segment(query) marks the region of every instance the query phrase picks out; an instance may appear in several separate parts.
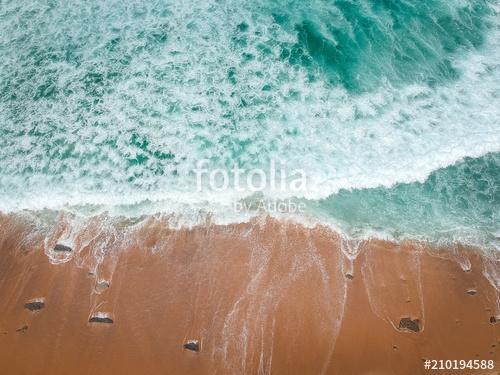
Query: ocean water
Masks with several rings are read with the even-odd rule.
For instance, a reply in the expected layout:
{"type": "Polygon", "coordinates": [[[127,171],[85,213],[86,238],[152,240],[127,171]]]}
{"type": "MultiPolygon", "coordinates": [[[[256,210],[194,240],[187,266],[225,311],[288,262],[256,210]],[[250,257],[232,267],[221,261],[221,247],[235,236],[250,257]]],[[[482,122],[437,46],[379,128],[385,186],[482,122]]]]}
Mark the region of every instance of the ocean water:
{"type": "Polygon", "coordinates": [[[194,219],[202,212],[227,221],[244,220],[255,213],[235,213],[233,204],[243,199],[288,200],[305,203],[303,216],[331,224],[352,236],[369,234],[465,242],[500,249],[500,2],[496,0],[407,0],[213,1],[62,1],[4,1],[0,5],[0,212],[39,212],[63,210],[90,216],[106,211],[114,215],[136,216],[160,212],[194,219]],[[192,169],[203,158],[210,168],[267,169],[276,159],[285,170],[301,169],[307,173],[307,189],[300,191],[266,189],[258,194],[232,187],[219,192],[204,185],[200,192],[192,169]]]}

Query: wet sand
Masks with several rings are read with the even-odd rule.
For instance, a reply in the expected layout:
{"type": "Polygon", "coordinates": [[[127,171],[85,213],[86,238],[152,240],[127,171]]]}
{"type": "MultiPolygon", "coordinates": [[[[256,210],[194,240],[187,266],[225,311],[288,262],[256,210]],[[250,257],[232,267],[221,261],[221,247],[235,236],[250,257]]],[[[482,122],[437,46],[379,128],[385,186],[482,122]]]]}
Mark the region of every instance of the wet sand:
{"type": "Polygon", "coordinates": [[[375,240],[355,244],[346,242],[334,232],[324,227],[309,229],[295,223],[264,219],[245,224],[221,226],[207,224],[191,229],[172,230],[163,219],[152,217],[141,225],[109,224],[102,217],[86,223],[77,230],[65,228],[64,221],[54,227],[36,230],[30,221],[2,215],[0,221],[0,374],[418,374],[497,374],[500,366],[498,362],[495,371],[424,371],[423,359],[499,359],[500,333],[500,306],[499,302],[500,262],[498,257],[484,256],[480,250],[461,247],[434,249],[416,242],[395,243],[375,240]],[[71,232],[72,242],[58,243],[71,232]]]}

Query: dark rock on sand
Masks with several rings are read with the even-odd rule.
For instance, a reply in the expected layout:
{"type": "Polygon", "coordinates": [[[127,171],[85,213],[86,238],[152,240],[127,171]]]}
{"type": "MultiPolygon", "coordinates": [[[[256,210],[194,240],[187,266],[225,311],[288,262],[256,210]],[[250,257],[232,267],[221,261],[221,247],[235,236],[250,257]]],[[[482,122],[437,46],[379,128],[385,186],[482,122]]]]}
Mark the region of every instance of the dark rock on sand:
{"type": "Polygon", "coordinates": [[[495,324],[499,321],[498,320],[495,316],[491,316],[490,318],[490,322],[491,324],[495,324]]]}
{"type": "Polygon", "coordinates": [[[347,278],[351,280],[355,277],[351,274],[350,273],[346,273],[345,277],[346,275],[346,279],[347,278]]]}
{"type": "Polygon", "coordinates": [[[24,308],[25,308],[31,311],[38,311],[44,308],[45,306],[45,302],[42,300],[35,300],[25,303],[24,308]]]}
{"type": "Polygon", "coordinates": [[[397,327],[401,330],[409,330],[415,332],[419,332],[420,330],[419,323],[419,319],[415,319],[413,320],[409,317],[405,317],[400,320],[399,327],[397,327]]]}
{"type": "Polygon", "coordinates": [[[199,352],[200,348],[199,341],[195,340],[188,340],[183,346],[185,349],[197,352],[199,352]]]}
{"type": "Polygon", "coordinates": [[[68,246],[60,244],[56,244],[54,248],[54,251],[61,252],[71,252],[72,250],[72,248],[68,246]]]}
{"type": "Polygon", "coordinates": [[[93,315],[89,320],[90,323],[103,323],[112,324],[113,322],[113,321],[109,316],[103,315],[93,315]]]}

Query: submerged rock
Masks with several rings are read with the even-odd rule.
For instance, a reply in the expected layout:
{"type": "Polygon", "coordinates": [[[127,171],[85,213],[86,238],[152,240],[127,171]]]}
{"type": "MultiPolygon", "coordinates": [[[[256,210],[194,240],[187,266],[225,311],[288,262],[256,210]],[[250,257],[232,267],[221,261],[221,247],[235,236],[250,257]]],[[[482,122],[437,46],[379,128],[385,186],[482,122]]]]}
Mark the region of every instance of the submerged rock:
{"type": "Polygon", "coordinates": [[[57,252],[72,252],[72,248],[68,246],[60,244],[56,244],[53,250],[57,252]]]}
{"type": "Polygon", "coordinates": [[[419,332],[420,330],[419,323],[419,319],[415,319],[413,320],[409,317],[405,317],[400,320],[398,329],[403,330],[409,330],[415,332],[419,332]]]}
{"type": "Polygon", "coordinates": [[[474,295],[478,292],[474,289],[472,288],[470,289],[468,289],[466,293],[470,295],[474,295]]]}
{"type": "Polygon", "coordinates": [[[347,273],[345,274],[346,278],[351,280],[355,277],[350,273],[347,273]]]}
{"type": "Polygon", "coordinates": [[[44,308],[45,307],[45,303],[43,298],[41,298],[37,299],[31,300],[24,304],[24,308],[25,308],[31,311],[38,311],[44,308]]]}
{"type": "Polygon", "coordinates": [[[199,352],[200,348],[199,341],[197,340],[189,340],[183,345],[184,349],[185,349],[197,352],[199,352]]]}
{"type": "Polygon", "coordinates": [[[98,282],[97,281],[95,288],[96,292],[100,293],[109,288],[110,284],[108,281],[103,280],[98,282]]]}
{"type": "Polygon", "coordinates": [[[93,315],[92,315],[89,320],[90,323],[104,323],[111,324],[114,322],[112,318],[106,313],[97,313],[93,315]]]}
{"type": "Polygon", "coordinates": [[[16,332],[24,333],[28,330],[28,326],[26,325],[23,326],[23,327],[16,329],[16,332]]]}

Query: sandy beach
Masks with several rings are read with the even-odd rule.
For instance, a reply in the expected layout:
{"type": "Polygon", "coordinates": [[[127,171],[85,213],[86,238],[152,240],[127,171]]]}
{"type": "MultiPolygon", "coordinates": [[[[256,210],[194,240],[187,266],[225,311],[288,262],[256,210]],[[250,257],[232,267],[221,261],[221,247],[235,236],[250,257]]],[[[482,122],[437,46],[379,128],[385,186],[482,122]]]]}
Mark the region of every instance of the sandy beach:
{"type": "Polygon", "coordinates": [[[190,229],[170,229],[164,221],[151,217],[124,238],[118,239],[121,228],[99,229],[96,223],[90,223],[78,233],[72,247],[57,249],[57,229],[43,241],[47,233],[34,233],[28,222],[4,215],[0,227],[0,353],[1,373],[8,374],[374,374],[477,373],[497,374],[499,370],[430,371],[423,368],[424,359],[460,359],[499,360],[500,312],[497,289],[499,260],[481,254],[481,250],[459,247],[436,249],[414,242],[395,243],[375,240],[354,244],[347,242],[326,227],[305,228],[298,224],[262,218],[246,224],[220,226],[208,224],[190,229]]]}

